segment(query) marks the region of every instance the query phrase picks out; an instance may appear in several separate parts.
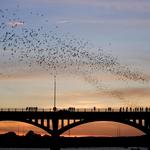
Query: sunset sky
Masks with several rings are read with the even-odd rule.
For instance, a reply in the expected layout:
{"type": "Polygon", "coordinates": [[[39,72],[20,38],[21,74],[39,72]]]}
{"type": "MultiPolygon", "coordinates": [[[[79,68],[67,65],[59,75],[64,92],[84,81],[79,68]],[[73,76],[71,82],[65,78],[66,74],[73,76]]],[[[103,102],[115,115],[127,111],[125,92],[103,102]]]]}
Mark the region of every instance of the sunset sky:
{"type": "MultiPolygon", "coordinates": [[[[15,26],[18,34],[22,28],[36,28],[42,26],[45,32],[51,31],[60,35],[67,35],[67,39],[74,37],[83,41],[88,41],[89,45],[87,50],[92,53],[96,53],[96,49],[101,48],[105,54],[117,58],[118,63],[129,68],[132,72],[139,72],[146,79],[145,83],[139,80],[135,81],[120,77],[109,72],[101,70],[90,72],[90,74],[84,73],[84,65],[83,68],[83,73],[78,73],[74,71],[73,73],[58,71],[57,78],[57,107],[62,108],[67,108],[71,106],[78,108],[106,107],[135,106],[150,106],[150,85],[149,81],[150,77],[150,71],[149,67],[150,63],[150,1],[148,0],[97,0],[0,0],[0,17],[5,16],[5,25],[7,26],[3,31],[0,27],[0,38],[3,39],[3,32],[10,32],[12,27],[15,26]],[[90,81],[83,75],[90,76],[90,81]]],[[[19,63],[15,57],[9,61],[11,55],[10,53],[4,54],[2,42],[0,44],[0,108],[6,108],[10,107],[13,108],[35,106],[42,108],[53,108],[53,75],[51,75],[51,70],[45,71],[47,70],[35,64],[29,68],[28,64],[23,62],[19,63]]],[[[89,129],[85,126],[78,129],[78,131],[72,131],[75,136],[79,130],[84,128],[87,132],[85,133],[81,131],[81,135],[95,134],[95,132],[89,132],[95,125],[98,130],[98,135],[116,135],[116,129],[119,127],[117,123],[114,130],[112,122],[107,125],[104,121],[103,123],[89,124],[89,129]],[[110,132],[102,132],[100,132],[106,130],[110,132]]],[[[139,131],[122,126],[122,136],[130,133],[139,134],[139,131]]],[[[3,132],[11,123],[3,124],[2,121],[0,130],[3,132]]]]}

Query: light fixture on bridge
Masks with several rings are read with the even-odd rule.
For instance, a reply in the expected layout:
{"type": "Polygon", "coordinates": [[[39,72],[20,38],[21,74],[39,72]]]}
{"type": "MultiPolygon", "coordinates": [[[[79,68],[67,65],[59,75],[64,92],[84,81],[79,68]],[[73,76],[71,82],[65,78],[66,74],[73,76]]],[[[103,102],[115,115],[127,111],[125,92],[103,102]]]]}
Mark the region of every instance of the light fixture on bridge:
{"type": "Polygon", "coordinates": [[[56,109],[56,75],[54,75],[54,104],[53,111],[56,111],[57,107],[56,109]]]}

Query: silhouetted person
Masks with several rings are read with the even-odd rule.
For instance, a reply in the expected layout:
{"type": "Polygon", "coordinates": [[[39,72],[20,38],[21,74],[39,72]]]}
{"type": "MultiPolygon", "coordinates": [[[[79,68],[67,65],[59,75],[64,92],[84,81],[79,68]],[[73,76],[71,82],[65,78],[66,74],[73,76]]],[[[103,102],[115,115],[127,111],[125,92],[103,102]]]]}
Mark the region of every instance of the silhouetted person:
{"type": "Polygon", "coordinates": [[[119,112],[123,111],[122,110],[122,107],[120,107],[119,112]]]}
{"type": "Polygon", "coordinates": [[[96,111],[96,107],[94,105],[93,111],[94,109],[94,113],[96,111]]]}
{"type": "Polygon", "coordinates": [[[148,108],[146,107],[145,111],[146,109],[146,112],[148,112],[148,108]]]}
{"type": "Polygon", "coordinates": [[[130,112],[132,112],[132,108],[130,106],[130,112]]]}
{"type": "Polygon", "coordinates": [[[108,112],[111,112],[111,107],[108,107],[108,112]]]}

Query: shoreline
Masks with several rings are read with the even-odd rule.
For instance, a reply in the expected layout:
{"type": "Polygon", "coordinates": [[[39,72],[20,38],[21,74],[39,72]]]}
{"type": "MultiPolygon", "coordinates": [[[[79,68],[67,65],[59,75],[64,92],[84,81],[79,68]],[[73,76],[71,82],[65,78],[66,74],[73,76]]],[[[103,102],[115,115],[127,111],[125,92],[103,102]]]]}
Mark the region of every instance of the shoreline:
{"type": "Polygon", "coordinates": [[[146,135],[134,137],[91,137],[93,136],[85,137],[63,137],[63,136],[55,138],[47,135],[42,136],[38,134],[32,133],[31,135],[31,133],[24,136],[19,136],[12,132],[11,132],[1,135],[0,136],[0,148],[49,148],[54,147],[65,148],[69,148],[96,147],[122,147],[126,148],[131,147],[149,147],[149,137],[146,135]]]}

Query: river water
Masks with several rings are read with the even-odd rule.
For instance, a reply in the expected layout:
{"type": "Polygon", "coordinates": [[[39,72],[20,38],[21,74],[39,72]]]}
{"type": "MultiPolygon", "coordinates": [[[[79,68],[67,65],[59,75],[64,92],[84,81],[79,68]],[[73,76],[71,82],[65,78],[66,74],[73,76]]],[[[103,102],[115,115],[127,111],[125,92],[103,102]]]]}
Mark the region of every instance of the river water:
{"type": "MultiPolygon", "coordinates": [[[[134,147],[130,148],[132,147],[128,148],[124,148],[112,147],[113,148],[109,147],[101,147],[99,148],[61,148],[61,150],[148,150],[148,148],[139,147],[139,148],[134,147]]],[[[0,150],[51,150],[48,148],[0,148],[0,150]]]]}

